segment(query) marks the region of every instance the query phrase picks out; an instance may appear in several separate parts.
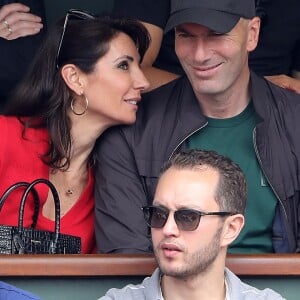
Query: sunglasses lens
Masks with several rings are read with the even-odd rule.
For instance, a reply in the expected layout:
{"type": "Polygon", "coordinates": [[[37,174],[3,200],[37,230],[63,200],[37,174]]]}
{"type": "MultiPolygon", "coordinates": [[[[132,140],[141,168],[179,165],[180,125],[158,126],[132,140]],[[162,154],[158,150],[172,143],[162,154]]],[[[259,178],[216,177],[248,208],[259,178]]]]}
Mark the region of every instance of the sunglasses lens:
{"type": "Polygon", "coordinates": [[[153,228],[162,228],[165,224],[168,218],[168,211],[163,210],[162,208],[156,207],[144,207],[143,210],[145,218],[149,226],[153,228]]]}
{"type": "Polygon", "coordinates": [[[198,213],[194,211],[190,210],[177,210],[174,215],[178,228],[185,231],[191,231],[195,230],[198,226],[200,221],[201,215],[198,213]]]}

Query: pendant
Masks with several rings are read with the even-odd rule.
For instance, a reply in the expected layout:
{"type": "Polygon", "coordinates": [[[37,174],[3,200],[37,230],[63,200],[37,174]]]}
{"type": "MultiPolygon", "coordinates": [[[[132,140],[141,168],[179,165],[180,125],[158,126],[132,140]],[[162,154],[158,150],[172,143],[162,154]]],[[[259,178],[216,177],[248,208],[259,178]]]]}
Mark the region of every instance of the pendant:
{"type": "Polygon", "coordinates": [[[73,195],[74,191],[71,189],[67,189],[66,194],[68,196],[73,195]]]}

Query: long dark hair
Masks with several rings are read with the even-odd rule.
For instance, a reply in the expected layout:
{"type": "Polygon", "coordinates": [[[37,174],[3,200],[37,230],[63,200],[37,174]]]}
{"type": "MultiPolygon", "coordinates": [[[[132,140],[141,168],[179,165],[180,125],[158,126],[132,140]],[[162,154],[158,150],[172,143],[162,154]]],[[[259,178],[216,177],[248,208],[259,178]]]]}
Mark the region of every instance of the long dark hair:
{"type": "Polygon", "coordinates": [[[70,131],[71,129],[71,122],[67,115],[72,99],[73,93],[67,86],[61,76],[60,70],[63,65],[71,63],[77,66],[86,74],[93,72],[96,63],[109,49],[110,42],[115,38],[118,33],[122,32],[128,35],[134,42],[142,59],[150,43],[150,38],[149,34],[143,25],[136,21],[128,19],[113,19],[107,16],[99,18],[82,20],[69,20],[65,30],[64,36],[60,51],[59,60],[59,67],[56,66],[56,56],[58,47],[62,33],[64,20],[60,20],[49,32],[40,50],[35,58],[27,75],[18,87],[10,100],[6,115],[13,115],[18,116],[24,125],[24,131],[29,127],[45,127],[49,132],[49,151],[42,157],[43,161],[53,168],[60,169],[67,169],[70,163],[71,141],[70,131]]]}

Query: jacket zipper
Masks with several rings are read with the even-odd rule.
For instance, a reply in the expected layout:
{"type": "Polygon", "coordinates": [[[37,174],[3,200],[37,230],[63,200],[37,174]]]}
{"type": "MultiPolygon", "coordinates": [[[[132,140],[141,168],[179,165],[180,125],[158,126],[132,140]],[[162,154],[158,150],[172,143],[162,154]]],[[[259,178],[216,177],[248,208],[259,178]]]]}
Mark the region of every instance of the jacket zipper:
{"type": "MultiPolygon", "coordinates": [[[[262,171],[275,196],[278,200],[284,212],[286,219],[287,221],[287,213],[284,206],[282,201],[278,195],[276,191],[272,185],[270,181],[263,168],[262,162],[257,148],[256,139],[256,128],[254,128],[253,133],[253,141],[255,153],[262,171]]],[[[189,134],[182,140],[180,142],[174,149],[170,156],[168,160],[172,159],[171,158],[183,142],[187,140],[190,136],[204,128],[206,125],[207,127],[208,122],[207,121],[204,125],[197,129],[193,131],[189,134]]]]}
{"type": "Polygon", "coordinates": [[[168,161],[169,160],[170,160],[173,155],[184,141],[185,141],[191,136],[195,133],[199,131],[205,127],[206,127],[208,123],[207,121],[204,125],[197,129],[193,131],[189,134],[182,140],[180,142],[174,149],[169,157],[168,161]]]}
{"type": "Polygon", "coordinates": [[[253,142],[256,155],[257,158],[262,171],[265,177],[273,192],[275,196],[278,200],[284,212],[284,214],[286,218],[286,220],[288,220],[287,213],[284,206],[282,201],[275,190],[270,181],[263,168],[262,162],[260,157],[259,154],[257,147],[256,140],[256,126],[253,131],[253,142]]]}

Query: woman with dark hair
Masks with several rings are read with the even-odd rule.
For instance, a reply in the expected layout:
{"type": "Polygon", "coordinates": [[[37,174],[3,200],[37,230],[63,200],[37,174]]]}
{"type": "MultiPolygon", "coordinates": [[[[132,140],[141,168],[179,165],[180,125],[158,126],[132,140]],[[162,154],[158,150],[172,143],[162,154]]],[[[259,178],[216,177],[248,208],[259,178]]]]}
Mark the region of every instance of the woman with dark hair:
{"type": "MultiPolygon", "coordinates": [[[[142,91],[149,85],[140,68],[140,63],[149,44],[150,40],[147,30],[140,24],[132,20],[115,20],[108,17],[98,19],[86,12],[71,9],[67,14],[65,20],[58,23],[48,35],[29,72],[10,100],[10,105],[6,116],[0,116],[1,137],[0,148],[0,195],[12,184],[18,181],[31,181],[38,178],[48,178],[55,186],[61,199],[61,233],[80,236],[82,240],[82,253],[95,252],[94,224],[93,167],[93,151],[96,140],[107,128],[120,124],[129,124],[134,123],[142,91]]],[[[54,206],[52,197],[45,186],[41,185],[36,188],[43,201],[37,224],[39,229],[54,230],[54,206]]],[[[0,216],[1,224],[16,225],[18,209],[21,191],[16,191],[3,207],[0,216]]],[[[24,225],[30,226],[33,212],[33,203],[26,211],[24,225]]]]}

